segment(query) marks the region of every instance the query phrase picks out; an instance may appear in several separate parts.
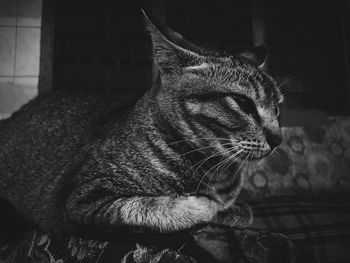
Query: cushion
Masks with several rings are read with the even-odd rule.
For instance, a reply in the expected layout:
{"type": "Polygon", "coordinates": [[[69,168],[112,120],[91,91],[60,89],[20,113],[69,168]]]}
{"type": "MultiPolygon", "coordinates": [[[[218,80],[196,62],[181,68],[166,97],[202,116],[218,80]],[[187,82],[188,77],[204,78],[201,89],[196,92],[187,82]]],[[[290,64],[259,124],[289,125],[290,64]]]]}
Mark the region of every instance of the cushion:
{"type": "Polygon", "coordinates": [[[236,263],[242,262],[253,263],[263,262],[270,263],[294,263],[297,256],[298,251],[294,244],[284,235],[277,233],[268,233],[245,229],[239,229],[235,230],[229,227],[214,225],[209,225],[183,233],[178,233],[167,237],[163,236],[153,237],[149,235],[140,243],[131,242],[126,240],[122,241],[107,242],[71,237],[66,237],[35,231],[30,231],[18,241],[7,245],[0,246],[0,262],[12,263],[23,262],[40,262],[71,263],[75,262],[86,263],[94,262],[105,263],[113,262],[128,263],[146,263],[150,262],[157,263],[170,263],[174,262],[185,263],[194,263],[198,262],[205,263],[219,262],[236,263]]]}
{"type": "Polygon", "coordinates": [[[327,124],[318,126],[288,127],[282,128],[282,132],[284,141],[280,147],[268,157],[254,165],[249,165],[243,170],[245,191],[251,196],[258,197],[276,195],[292,195],[343,192],[350,191],[350,117],[329,117],[327,124]]]}
{"type": "Polygon", "coordinates": [[[289,197],[285,196],[279,197],[270,197],[250,202],[254,211],[253,229],[264,230],[283,233],[289,237],[294,243],[298,245],[301,251],[309,259],[304,262],[314,262],[321,263],[330,262],[335,263],[346,262],[350,262],[350,198],[345,195],[341,195],[316,197],[289,197]]]}

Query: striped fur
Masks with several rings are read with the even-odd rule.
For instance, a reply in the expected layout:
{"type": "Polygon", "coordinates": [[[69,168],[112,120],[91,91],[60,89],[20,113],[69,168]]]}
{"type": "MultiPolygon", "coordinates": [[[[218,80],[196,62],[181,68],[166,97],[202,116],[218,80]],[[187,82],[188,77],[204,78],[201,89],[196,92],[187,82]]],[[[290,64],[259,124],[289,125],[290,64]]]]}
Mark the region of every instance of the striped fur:
{"type": "Polygon", "coordinates": [[[249,209],[240,209],[234,204],[241,187],[240,169],[246,163],[262,158],[281,142],[277,107],[283,99],[273,79],[258,67],[263,63],[253,52],[231,56],[224,56],[197,47],[169,29],[164,35],[146,18],[147,27],[152,37],[154,60],[160,71],[160,80],[135,104],[128,108],[114,100],[80,94],[76,95],[59,92],[52,92],[38,97],[8,119],[0,124],[0,195],[8,200],[21,215],[41,229],[68,233],[86,231],[101,239],[109,238],[121,228],[126,227],[132,231],[172,232],[192,227],[199,223],[216,222],[234,225],[246,225],[252,220],[249,209]]]}

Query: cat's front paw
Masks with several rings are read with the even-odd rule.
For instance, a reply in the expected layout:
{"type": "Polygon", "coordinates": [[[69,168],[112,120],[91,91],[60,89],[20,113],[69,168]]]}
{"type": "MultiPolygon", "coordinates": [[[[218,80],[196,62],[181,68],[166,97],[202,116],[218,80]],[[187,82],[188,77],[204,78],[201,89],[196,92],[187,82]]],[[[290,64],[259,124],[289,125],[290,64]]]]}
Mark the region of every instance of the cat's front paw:
{"type": "Polygon", "coordinates": [[[225,210],[221,211],[219,211],[213,219],[212,222],[220,224],[228,225],[232,227],[248,227],[251,225],[253,218],[253,214],[252,210],[250,206],[244,203],[242,203],[238,205],[234,205],[225,210]]]}
{"type": "Polygon", "coordinates": [[[183,198],[179,198],[176,204],[175,208],[176,208],[174,212],[178,215],[182,214],[186,218],[191,218],[193,222],[200,223],[208,222],[213,220],[216,216],[220,210],[222,210],[221,204],[204,196],[188,196],[183,198]]]}

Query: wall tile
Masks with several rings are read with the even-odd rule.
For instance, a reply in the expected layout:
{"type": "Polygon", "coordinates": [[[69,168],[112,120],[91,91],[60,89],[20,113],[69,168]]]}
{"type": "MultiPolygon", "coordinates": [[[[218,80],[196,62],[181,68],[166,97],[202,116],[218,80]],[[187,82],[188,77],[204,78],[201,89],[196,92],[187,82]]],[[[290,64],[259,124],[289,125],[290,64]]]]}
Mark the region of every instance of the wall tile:
{"type": "Polygon", "coordinates": [[[2,85],[4,83],[10,83],[14,82],[14,77],[4,77],[0,76],[0,85],[2,85]]]}
{"type": "Polygon", "coordinates": [[[19,27],[17,30],[17,38],[16,55],[16,59],[15,76],[39,76],[39,69],[40,47],[40,28],[27,28],[19,27]]]}
{"type": "Polygon", "coordinates": [[[38,86],[38,77],[17,77],[17,75],[14,79],[14,83],[18,85],[25,86],[29,86],[31,87],[38,86]]]}
{"type": "Polygon", "coordinates": [[[19,1],[18,14],[18,25],[21,26],[35,26],[40,27],[41,25],[41,16],[42,4],[42,0],[17,0],[19,1]]]}
{"type": "Polygon", "coordinates": [[[16,28],[14,27],[4,27],[0,26],[0,76],[12,76],[14,73],[15,49],[15,40],[16,28]]]}
{"type": "Polygon", "coordinates": [[[37,83],[37,80],[31,79],[23,80],[25,79],[18,80],[16,77],[15,79],[9,78],[0,77],[0,119],[10,116],[13,112],[17,110],[24,104],[35,97],[38,93],[37,85],[32,85],[33,83],[37,83]],[[18,84],[26,82],[28,84],[18,84]]]}
{"type": "Polygon", "coordinates": [[[0,0],[0,25],[5,26],[14,26],[16,25],[17,15],[17,1],[19,0],[0,0]]]}

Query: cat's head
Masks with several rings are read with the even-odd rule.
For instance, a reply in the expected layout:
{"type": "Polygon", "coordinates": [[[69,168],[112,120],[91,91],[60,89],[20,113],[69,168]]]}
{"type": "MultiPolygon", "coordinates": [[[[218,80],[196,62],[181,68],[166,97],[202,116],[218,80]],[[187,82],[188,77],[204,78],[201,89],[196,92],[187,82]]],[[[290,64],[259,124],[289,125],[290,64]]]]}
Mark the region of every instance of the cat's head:
{"type": "Polygon", "coordinates": [[[151,35],[153,50],[153,59],[159,70],[159,84],[153,88],[154,100],[158,107],[161,115],[166,120],[186,139],[209,154],[216,153],[242,161],[246,159],[259,159],[270,153],[282,140],[278,119],[279,113],[278,105],[282,102],[283,98],[275,82],[263,69],[264,62],[267,54],[266,50],[260,47],[235,55],[224,55],[201,48],[189,42],[179,34],[166,27],[157,27],[145,16],[146,26],[151,35]]]}

